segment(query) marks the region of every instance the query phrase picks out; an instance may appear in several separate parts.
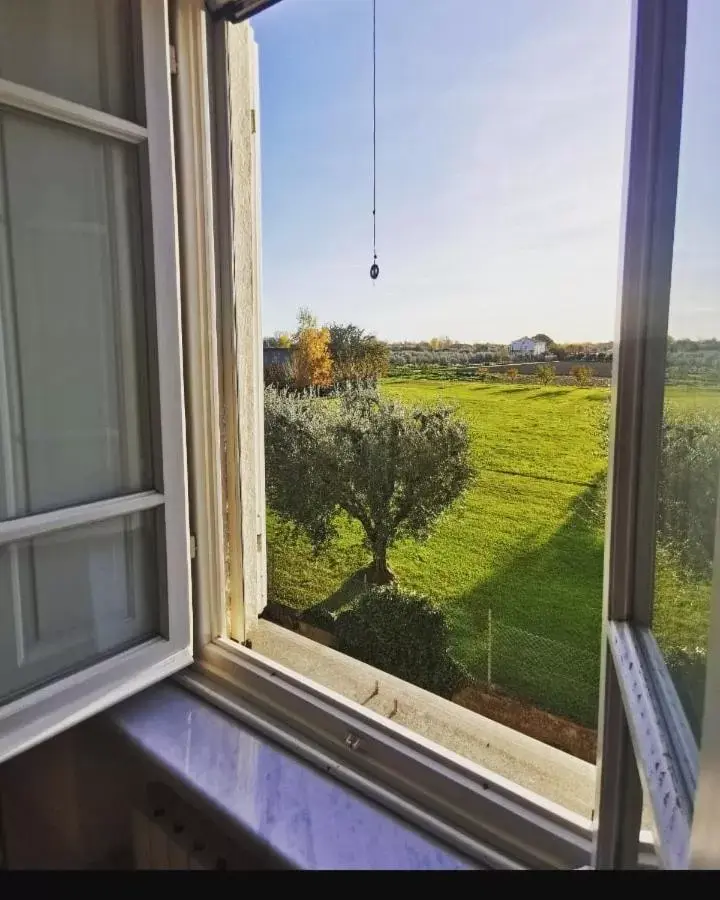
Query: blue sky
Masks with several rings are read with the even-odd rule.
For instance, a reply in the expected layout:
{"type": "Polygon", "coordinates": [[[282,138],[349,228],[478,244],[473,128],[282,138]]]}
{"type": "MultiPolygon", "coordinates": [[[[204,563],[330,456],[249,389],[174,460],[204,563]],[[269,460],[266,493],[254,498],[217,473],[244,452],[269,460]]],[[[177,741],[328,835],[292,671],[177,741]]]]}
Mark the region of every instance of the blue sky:
{"type": "Polygon", "coordinates": [[[252,20],[260,50],[263,229],[263,332],[293,329],[298,306],[309,305],[322,321],[351,321],[389,340],[419,339],[446,334],[460,340],[506,341],[542,330],[558,340],[610,340],[614,330],[630,38],[630,0],[378,0],[378,282],[372,283],[367,272],[372,261],[371,122],[371,0],[285,0],[252,20]]]}
{"type": "Polygon", "coordinates": [[[704,338],[719,337],[720,301],[720,167],[717,160],[720,143],[720,72],[718,68],[718,36],[720,32],[720,2],[716,0],[693,0],[688,6],[688,16],[682,122],[669,327],[670,333],[676,337],[704,338]]]}

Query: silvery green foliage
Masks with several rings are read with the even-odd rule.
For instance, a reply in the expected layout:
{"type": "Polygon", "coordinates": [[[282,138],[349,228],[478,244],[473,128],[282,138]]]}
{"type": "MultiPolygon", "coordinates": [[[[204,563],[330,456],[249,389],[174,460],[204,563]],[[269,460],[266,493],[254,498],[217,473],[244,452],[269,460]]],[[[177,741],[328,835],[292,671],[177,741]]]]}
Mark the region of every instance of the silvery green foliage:
{"type": "Polygon", "coordinates": [[[265,393],[266,484],[269,505],[281,516],[304,530],[317,549],[334,536],[337,518],[342,510],[361,523],[373,558],[370,580],[384,582],[393,578],[387,566],[387,549],[401,537],[424,539],[443,511],[466,489],[472,476],[468,426],[446,405],[409,406],[398,401],[382,398],[372,389],[352,389],[339,396],[325,399],[311,393],[295,394],[269,387],[265,393]]]}

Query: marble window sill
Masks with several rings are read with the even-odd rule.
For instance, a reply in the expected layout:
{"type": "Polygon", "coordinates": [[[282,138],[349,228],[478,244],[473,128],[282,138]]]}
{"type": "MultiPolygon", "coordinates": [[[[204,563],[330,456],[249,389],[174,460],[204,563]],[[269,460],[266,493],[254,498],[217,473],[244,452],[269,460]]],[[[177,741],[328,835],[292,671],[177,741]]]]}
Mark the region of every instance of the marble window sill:
{"type": "Polygon", "coordinates": [[[285,865],[297,869],[356,869],[453,870],[478,868],[478,866],[311,765],[259,735],[195,695],[170,682],[163,682],[117,705],[103,715],[132,746],[198,798],[285,865]]]}

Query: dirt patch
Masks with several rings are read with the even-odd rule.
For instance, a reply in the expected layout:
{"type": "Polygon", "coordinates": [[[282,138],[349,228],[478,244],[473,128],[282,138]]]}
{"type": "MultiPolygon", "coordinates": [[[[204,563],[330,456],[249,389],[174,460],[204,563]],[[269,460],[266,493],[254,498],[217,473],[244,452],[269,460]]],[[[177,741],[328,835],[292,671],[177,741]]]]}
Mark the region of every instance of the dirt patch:
{"type": "Polygon", "coordinates": [[[488,692],[477,686],[466,686],[458,691],[452,698],[455,703],[591,763],[596,763],[596,753],[597,735],[595,731],[544,711],[518,700],[504,695],[496,691],[488,692]]]}

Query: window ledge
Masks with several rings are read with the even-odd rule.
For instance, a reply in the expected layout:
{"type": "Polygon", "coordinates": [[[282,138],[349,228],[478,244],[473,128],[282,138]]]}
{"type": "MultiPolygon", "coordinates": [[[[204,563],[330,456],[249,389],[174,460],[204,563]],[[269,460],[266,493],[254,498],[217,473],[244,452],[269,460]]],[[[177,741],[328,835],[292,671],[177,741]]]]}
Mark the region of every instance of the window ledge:
{"type": "Polygon", "coordinates": [[[589,829],[595,802],[595,766],[499,723],[327,647],[271,622],[260,619],[252,631],[252,646],[254,651],[350,699],[406,728],[544,798],[586,819],[589,829]]]}
{"type": "Polygon", "coordinates": [[[105,714],[109,721],[132,745],[222,816],[228,819],[290,867],[304,869],[470,869],[479,867],[398,819],[334,779],[277,746],[194,695],[166,681],[122,703],[105,714]]]}

